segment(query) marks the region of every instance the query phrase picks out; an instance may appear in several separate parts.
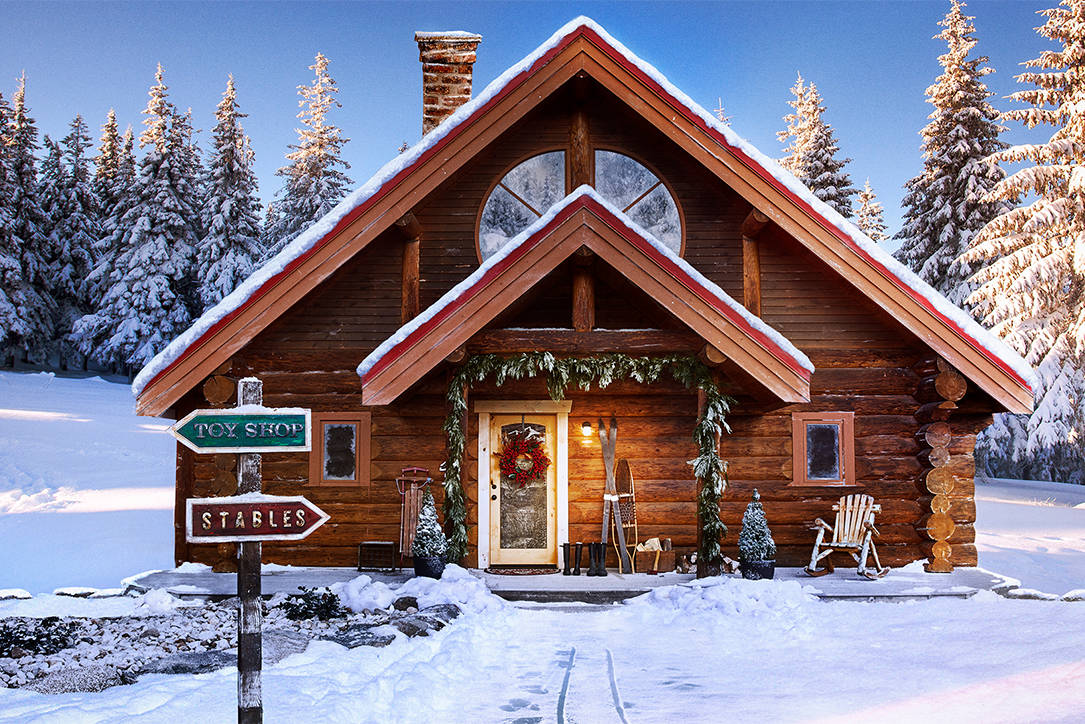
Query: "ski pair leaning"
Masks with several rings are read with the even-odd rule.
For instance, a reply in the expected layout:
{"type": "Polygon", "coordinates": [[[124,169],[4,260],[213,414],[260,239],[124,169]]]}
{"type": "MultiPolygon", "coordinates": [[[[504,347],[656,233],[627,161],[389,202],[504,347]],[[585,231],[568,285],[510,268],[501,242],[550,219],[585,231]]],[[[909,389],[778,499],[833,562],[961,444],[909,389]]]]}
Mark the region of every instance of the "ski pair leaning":
{"type": "MultiPolygon", "coordinates": [[[[581,569],[582,551],[585,544],[579,542],[575,543],[562,543],[564,563],[563,575],[581,575],[581,569]]],[[[603,543],[587,543],[590,561],[586,576],[606,576],[605,557],[606,550],[603,543]]]]}

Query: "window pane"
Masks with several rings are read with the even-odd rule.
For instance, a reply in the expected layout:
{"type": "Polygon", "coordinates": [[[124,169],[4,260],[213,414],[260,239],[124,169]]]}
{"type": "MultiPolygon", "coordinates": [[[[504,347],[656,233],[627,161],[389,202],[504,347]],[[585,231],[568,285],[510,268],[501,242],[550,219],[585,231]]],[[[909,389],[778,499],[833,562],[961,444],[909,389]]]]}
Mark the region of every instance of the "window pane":
{"type": "Polygon", "coordinates": [[[596,188],[599,194],[621,210],[654,185],[659,180],[651,171],[635,160],[622,154],[610,151],[598,150],[595,154],[595,166],[596,188]]]}
{"type": "Polygon", "coordinates": [[[630,218],[677,254],[681,252],[681,233],[678,209],[673,199],[661,184],[641,200],[627,212],[630,218]]]}
{"type": "Polygon", "coordinates": [[[352,423],[338,424],[326,423],[323,430],[324,440],[324,480],[356,480],[356,426],[352,423]]]}
{"type": "Polygon", "coordinates": [[[558,151],[541,154],[528,159],[510,171],[493,191],[484,206],[479,231],[479,245],[482,259],[486,260],[501,248],[509,240],[539,218],[531,209],[543,214],[555,203],[564,197],[565,179],[565,161],[564,152],[558,151]],[[516,196],[527,202],[531,207],[525,206],[516,196]]]}
{"type": "Polygon", "coordinates": [[[532,212],[499,185],[491,195],[484,208],[479,231],[479,242],[481,254],[484,260],[496,253],[507,241],[529,225],[537,218],[532,212]]]}
{"type": "Polygon", "coordinates": [[[518,165],[502,179],[502,183],[515,194],[519,196],[541,214],[546,212],[551,206],[565,196],[564,152],[557,151],[537,155],[518,165]]]}
{"type": "Polygon", "coordinates": [[[814,480],[829,480],[836,481],[842,478],[840,470],[840,426],[836,424],[807,424],[806,429],[807,479],[814,480]]]}

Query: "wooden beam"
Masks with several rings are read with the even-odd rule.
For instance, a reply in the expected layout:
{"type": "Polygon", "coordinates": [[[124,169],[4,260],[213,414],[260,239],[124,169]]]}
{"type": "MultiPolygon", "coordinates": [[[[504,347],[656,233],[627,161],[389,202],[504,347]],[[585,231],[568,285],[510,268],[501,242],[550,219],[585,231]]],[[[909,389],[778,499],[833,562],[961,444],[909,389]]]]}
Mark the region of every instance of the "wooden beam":
{"type": "Polygon", "coordinates": [[[465,346],[461,344],[461,346],[452,351],[446,358],[446,361],[453,364],[458,364],[466,358],[467,351],[465,346]]]}
{"type": "Polygon", "coordinates": [[[741,229],[743,253],[743,304],[750,312],[759,317],[761,316],[761,277],[759,247],[758,237],[768,222],[768,217],[756,209],[751,209],[742,224],[741,229]]]}
{"type": "Polygon", "coordinates": [[[418,315],[420,311],[420,244],[423,233],[423,227],[413,213],[408,213],[395,222],[396,226],[404,236],[405,240],[403,251],[402,268],[401,313],[401,322],[406,323],[418,315]]]}
{"type": "Polygon", "coordinates": [[[594,279],[591,268],[592,259],[594,255],[587,249],[581,249],[573,255],[572,304],[572,326],[578,332],[587,332],[593,329],[595,324],[595,296],[594,279]]]}
{"type": "Polygon", "coordinates": [[[713,367],[721,365],[728,360],[727,356],[721,351],[714,346],[706,343],[698,353],[698,357],[707,365],[713,367]]]}
{"type": "Polygon", "coordinates": [[[587,114],[583,108],[579,108],[571,116],[569,135],[569,191],[583,184],[593,185],[594,177],[594,153],[591,145],[590,132],[587,114]]]}
{"type": "Polygon", "coordinates": [[[743,236],[743,305],[755,316],[761,317],[761,275],[758,242],[755,238],[743,236]]]}
{"type": "Polygon", "coordinates": [[[705,342],[694,332],[675,330],[647,330],[625,331],[595,329],[587,332],[578,332],[574,330],[488,329],[475,334],[466,346],[471,353],[513,353],[540,350],[562,353],[624,352],[632,354],[647,354],[669,352],[691,352],[703,346],[705,342]]]}

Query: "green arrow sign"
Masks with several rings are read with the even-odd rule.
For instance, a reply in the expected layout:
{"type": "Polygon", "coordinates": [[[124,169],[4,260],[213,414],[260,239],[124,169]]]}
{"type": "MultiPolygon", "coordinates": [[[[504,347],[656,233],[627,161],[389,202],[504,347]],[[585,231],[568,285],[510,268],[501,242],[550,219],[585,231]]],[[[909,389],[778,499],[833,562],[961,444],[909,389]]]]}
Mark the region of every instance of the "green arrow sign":
{"type": "Polygon", "coordinates": [[[262,408],[253,412],[242,412],[235,409],[213,410],[196,410],[171,427],[170,432],[187,447],[199,453],[239,453],[309,451],[311,447],[310,410],[262,408]]]}

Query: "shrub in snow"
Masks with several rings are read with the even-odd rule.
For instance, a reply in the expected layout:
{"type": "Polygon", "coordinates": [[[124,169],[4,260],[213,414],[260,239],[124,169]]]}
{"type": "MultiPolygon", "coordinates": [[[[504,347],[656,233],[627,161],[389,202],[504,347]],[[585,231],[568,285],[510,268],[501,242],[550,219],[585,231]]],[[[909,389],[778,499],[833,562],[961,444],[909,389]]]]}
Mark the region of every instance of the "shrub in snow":
{"type": "Polygon", "coordinates": [[[431,493],[427,490],[424,494],[422,505],[419,512],[418,521],[415,538],[412,547],[412,553],[413,557],[434,558],[444,558],[449,545],[438,521],[434,499],[431,493]]]}
{"type": "Polygon", "coordinates": [[[79,626],[73,622],[64,622],[55,616],[41,619],[12,618],[0,621],[0,658],[20,658],[28,654],[51,654],[70,647],[74,644],[74,635],[79,626]]]}
{"type": "Polygon", "coordinates": [[[754,490],[751,501],[744,512],[741,531],[739,537],[739,544],[740,560],[744,562],[775,560],[776,547],[766,520],[758,491],[754,490]]]}
{"type": "Polygon", "coordinates": [[[317,618],[323,621],[331,618],[344,616],[348,613],[342,606],[339,596],[327,589],[299,587],[302,593],[288,596],[285,600],[278,604],[278,608],[282,609],[287,617],[292,620],[299,620],[317,618]]]}

